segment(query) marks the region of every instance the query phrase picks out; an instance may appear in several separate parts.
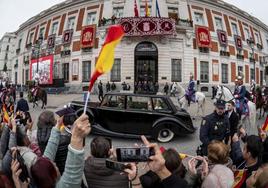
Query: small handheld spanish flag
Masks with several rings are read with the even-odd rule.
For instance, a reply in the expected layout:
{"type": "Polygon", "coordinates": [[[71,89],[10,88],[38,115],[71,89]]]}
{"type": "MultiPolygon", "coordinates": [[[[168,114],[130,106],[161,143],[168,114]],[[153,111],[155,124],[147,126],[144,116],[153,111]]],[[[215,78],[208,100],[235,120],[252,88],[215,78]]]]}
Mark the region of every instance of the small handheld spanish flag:
{"type": "Polygon", "coordinates": [[[6,108],[4,104],[2,108],[3,114],[3,122],[8,123],[9,121],[10,116],[9,118],[9,116],[6,108]]]}
{"type": "Polygon", "coordinates": [[[263,132],[264,131],[268,131],[268,114],[266,118],[266,119],[262,127],[263,132]]]}
{"type": "Polygon", "coordinates": [[[236,170],[234,173],[234,181],[233,188],[238,188],[242,187],[243,184],[246,180],[247,176],[247,171],[244,169],[240,170],[236,170]]]}

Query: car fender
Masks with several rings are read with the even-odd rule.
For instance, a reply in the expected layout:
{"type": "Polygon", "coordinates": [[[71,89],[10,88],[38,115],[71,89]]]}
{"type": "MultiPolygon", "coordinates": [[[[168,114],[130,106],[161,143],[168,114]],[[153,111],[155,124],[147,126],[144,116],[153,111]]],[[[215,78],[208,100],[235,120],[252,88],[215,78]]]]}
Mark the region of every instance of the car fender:
{"type": "MultiPolygon", "coordinates": [[[[92,124],[94,122],[95,118],[94,114],[91,109],[87,109],[86,111],[86,115],[87,114],[89,118],[89,122],[92,124]]],[[[85,109],[81,108],[80,109],[76,111],[76,113],[77,117],[81,116],[84,112],[84,110],[85,109]]]]}
{"type": "MultiPolygon", "coordinates": [[[[152,127],[154,130],[160,123],[164,122],[168,122],[166,121],[172,122],[178,124],[178,126],[179,126],[190,132],[194,132],[193,131],[183,124],[184,123],[179,120],[175,118],[165,117],[163,118],[161,118],[155,121],[152,127]]],[[[174,127],[175,131],[177,127],[174,127]]]]}

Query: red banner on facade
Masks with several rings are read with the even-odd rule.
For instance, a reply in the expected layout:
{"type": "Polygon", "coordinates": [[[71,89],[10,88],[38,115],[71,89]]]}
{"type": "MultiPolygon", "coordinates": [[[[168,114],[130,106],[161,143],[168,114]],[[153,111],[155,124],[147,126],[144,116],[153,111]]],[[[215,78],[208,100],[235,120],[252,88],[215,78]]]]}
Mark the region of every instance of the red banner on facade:
{"type": "Polygon", "coordinates": [[[33,80],[36,75],[37,74],[38,74],[39,82],[39,84],[53,84],[53,55],[49,55],[51,56],[41,57],[39,59],[35,59],[31,60],[30,69],[30,80],[33,80]]]}
{"type": "Polygon", "coordinates": [[[243,48],[242,42],[242,38],[240,36],[236,35],[234,35],[234,38],[237,50],[242,50],[243,48]]]}
{"type": "Polygon", "coordinates": [[[125,36],[144,36],[163,35],[171,35],[175,34],[175,28],[176,28],[174,19],[166,18],[146,17],[130,17],[126,18],[121,18],[117,24],[121,24],[124,30],[125,34],[125,36]]]}
{"type": "Polygon", "coordinates": [[[81,35],[81,48],[85,48],[94,47],[96,34],[96,25],[89,25],[91,26],[86,26],[82,28],[81,35]]]}
{"type": "Polygon", "coordinates": [[[227,47],[228,43],[227,33],[225,31],[221,30],[217,30],[218,38],[220,45],[220,46],[227,47]]]}
{"type": "Polygon", "coordinates": [[[56,35],[55,34],[51,34],[53,35],[48,36],[47,48],[54,48],[55,44],[55,39],[56,35]]]}
{"type": "Polygon", "coordinates": [[[63,45],[70,44],[72,40],[73,32],[73,30],[71,29],[67,30],[65,30],[63,34],[62,43],[63,45]]]}
{"type": "Polygon", "coordinates": [[[204,47],[211,48],[211,39],[210,32],[208,27],[201,26],[197,26],[196,29],[196,35],[197,43],[198,47],[204,47]]]}

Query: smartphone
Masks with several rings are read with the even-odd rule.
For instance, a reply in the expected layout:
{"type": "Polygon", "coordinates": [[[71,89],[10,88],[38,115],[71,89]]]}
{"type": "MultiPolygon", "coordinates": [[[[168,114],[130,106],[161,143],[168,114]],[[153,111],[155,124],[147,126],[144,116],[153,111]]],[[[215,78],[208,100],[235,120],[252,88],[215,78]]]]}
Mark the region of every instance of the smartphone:
{"type": "Polygon", "coordinates": [[[129,169],[131,168],[130,164],[125,164],[121,162],[114,161],[109,159],[106,159],[106,167],[110,169],[112,169],[118,171],[123,171],[128,168],[129,169]]]}
{"type": "Polygon", "coordinates": [[[118,148],[116,149],[117,161],[122,162],[145,162],[150,161],[149,157],[155,155],[154,148],[144,147],[132,147],[134,148],[129,147],[127,148],[118,148]]]}
{"type": "Polygon", "coordinates": [[[19,179],[23,182],[27,181],[27,180],[29,177],[28,171],[26,165],[24,164],[24,160],[20,154],[20,153],[17,149],[16,154],[16,156],[15,154],[17,161],[18,161],[20,166],[19,167],[22,171],[20,175],[19,174],[19,179]]]}

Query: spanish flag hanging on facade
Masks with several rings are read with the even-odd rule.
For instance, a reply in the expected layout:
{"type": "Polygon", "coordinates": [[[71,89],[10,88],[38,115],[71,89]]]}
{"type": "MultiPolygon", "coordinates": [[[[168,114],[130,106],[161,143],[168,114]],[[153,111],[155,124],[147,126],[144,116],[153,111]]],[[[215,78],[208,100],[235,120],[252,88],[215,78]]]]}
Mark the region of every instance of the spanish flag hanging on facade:
{"type": "Polygon", "coordinates": [[[116,46],[121,40],[124,35],[124,31],[121,25],[114,25],[110,27],[104,43],[99,55],[97,62],[95,66],[95,71],[91,78],[89,88],[89,92],[91,91],[94,84],[98,77],[103,74],[108,72],[112,69],[114,62],[114,51],[116,47],[116,46]]]}
{"type": "Polygon", "coordinates": [[[246,180],[247,176],[247,171],[244,169],[240,170],[236,170],[234,173],[234,181],[233,188],[240,188],[246,180]]]}
{"type": "Polygon", "coordinates": [[[146,0],[145,5],[145,17],[149,17],[150,16],[150,12],[149,7],[147,1],[148,0],[146,0]]]}
{"type": "Polygon", "coordinates": [[[266,119],[262,127],[263,132],[264,131],[268,131],[268,114],[266,118],[266,119]]]}
{"type": "Polygon", "coordinates": [[[4,104],[2,108],[3,116],[3,122],[8,123],[9,121],[9,116],[6,108],[4,104]]]}

